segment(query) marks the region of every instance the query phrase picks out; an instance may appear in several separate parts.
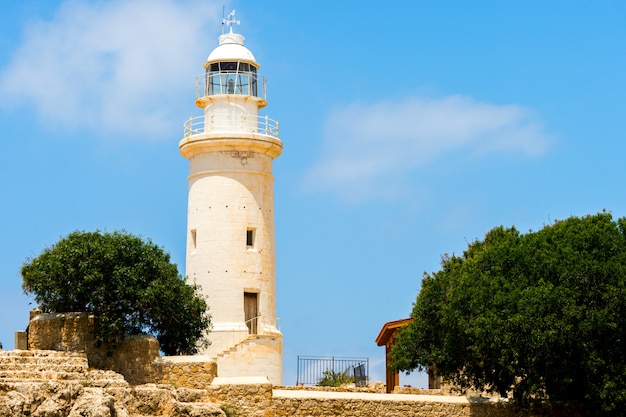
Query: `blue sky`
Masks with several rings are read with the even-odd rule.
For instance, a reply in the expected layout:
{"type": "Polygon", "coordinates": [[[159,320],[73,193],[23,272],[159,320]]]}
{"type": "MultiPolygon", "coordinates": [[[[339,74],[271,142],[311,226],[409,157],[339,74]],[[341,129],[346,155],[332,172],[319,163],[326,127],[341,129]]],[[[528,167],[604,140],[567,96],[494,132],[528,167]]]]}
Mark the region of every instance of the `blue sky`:
{"type": "MultiPolygon", "coordinates": [[[[626,196],[623,192],[626,146],[626,4],[622,1],[402,1],[393,3],[352,1],[281,2],[277,0],[212,2],[207,0],[41,1],[4,2],[0,19],[0,166],[2,198],[0,209],[0,339],[6,348],[13,348],[13,332],[26,327],[31,300],[21,292],[20,264],[73,230],[127,230],[163,245],[184,273],[188,161],[177,153],[184,120],[202,114],[195,106],[195,80],[221,32],[222,9],[237,9],[238,27],[267,77],[267,107],[260,112],[278,120],[285,152],[274,162],[277,263],[278,314],[284,336],[284,384],[295,384],[296,355],[369,356],[372,378],[384,380],[384,351],[373,343],[383,323],[409,316],[423,273],[437,270],[442,253],[461,253],[466,245],[499,224],[533,231],[557,219],[609,210],[617,217],[626,216],[626,196]]],[[[425,386],[423,377],[413,377],[413,385],[425,386]]]]}

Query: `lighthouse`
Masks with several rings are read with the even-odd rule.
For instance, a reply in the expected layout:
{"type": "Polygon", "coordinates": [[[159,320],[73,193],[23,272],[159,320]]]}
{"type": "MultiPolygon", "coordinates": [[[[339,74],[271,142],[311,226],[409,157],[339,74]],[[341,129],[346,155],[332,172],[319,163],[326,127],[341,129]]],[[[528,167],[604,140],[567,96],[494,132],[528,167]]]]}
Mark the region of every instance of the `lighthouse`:
{"type": "Polygon", "coordinates": [[[189,161],[186,266],[187,280],[200,286],[209,306],[212,319],[212,328],[209,334],[210,346],[201,353],[217,360],[219,377],[265,376],[276,385],[282,384],[282,336],[276,319],[276,286],[274,212],[272,162],[282,151],[282,143],[278,134],[278,121],[259,115],[259,109],[266,106],[265,82],[258,72],[260,66],[251,51],[244,46],[244,36],[233,32],[234,11],[223,22],[219,44],[209,55],[204,65],[205,72],[196,82],[196,104],[204,113],[185,122],[183,139],[179,142],[179,152],[189,161]],[[230,28],[224,34],[224,26],[230,28]]]}

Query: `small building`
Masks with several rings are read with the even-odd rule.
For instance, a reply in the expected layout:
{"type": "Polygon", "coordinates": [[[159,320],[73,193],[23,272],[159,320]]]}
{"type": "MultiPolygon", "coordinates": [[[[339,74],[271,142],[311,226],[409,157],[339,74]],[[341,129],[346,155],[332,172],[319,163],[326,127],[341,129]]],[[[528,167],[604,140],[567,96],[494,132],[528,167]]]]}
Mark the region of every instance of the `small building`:
{"type": "Polygon", "coordinates": [[[391,348],[396,342],[395,334],[397,330],[408,325],[412,320],[412,318],[405,318],[407,319],[398,320],[385,323],[379,333],[376,339],[377,346],[385,346],[385,354],[386,362],[385,360],[386,374],[386,392],[391,393],[396,386],[399,386],[400,382],[399,373],[389,369],[391,348]]]}
{"type": "MultiPolygon", "coordinates": [[[[400,382],[399,372],[395,372],[389,369],[390,359],[390,353],[392,346],[396,344],[397,340],[395,334],[397,330],[406,326],[413,321],[412,317],[404,319],[388,322],[384,324],[376,339],[377,346],[385,346],[386,368],[386,392],[391,393],[394,389],[394,387],[399,386],[400,382]]],[[[441,377],[438,375],[434,366],[429,366],[428,373],[428,389],[441,389],[441,377]]]]}

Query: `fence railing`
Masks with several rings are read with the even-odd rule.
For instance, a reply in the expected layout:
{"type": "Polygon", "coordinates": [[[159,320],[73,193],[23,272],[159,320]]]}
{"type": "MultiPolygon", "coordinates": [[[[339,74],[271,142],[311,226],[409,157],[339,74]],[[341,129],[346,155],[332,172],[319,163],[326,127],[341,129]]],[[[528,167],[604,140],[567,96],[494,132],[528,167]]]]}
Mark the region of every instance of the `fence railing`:
{"type": "Polygon", "coordinates": [[[219,132],[223,131],[232,132],[258,133],[278,138],[279,134],[279,125],[278,121],[271,119],[267,116],[243,115],[231,116],[222,116],[213,114],[208,117],[201,116],[190,118],[184,123],[184,138],[194,135],[204,133],[219,132]]]}
{"type": "Polygon", "coordinates": [[[297,378],[296,385],[319,385],[322,378],[330,376],[328,374],[337,375],[342,373],[357,386],[366,386],[369,381],[369,358],[349,358],[327,357],[312,357],[298,356],[297,373],[297,378]]]}

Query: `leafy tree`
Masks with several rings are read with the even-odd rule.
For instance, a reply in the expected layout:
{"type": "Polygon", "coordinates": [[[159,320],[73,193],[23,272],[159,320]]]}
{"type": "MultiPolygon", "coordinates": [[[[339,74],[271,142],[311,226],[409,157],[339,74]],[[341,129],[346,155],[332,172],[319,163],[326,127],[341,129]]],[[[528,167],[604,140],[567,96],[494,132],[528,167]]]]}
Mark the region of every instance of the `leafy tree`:
{"type": "Polygon", "coordinates": [[[603,212],[595,215],[558,221],[537,232],[521,234],[514,228],[495,227],[483,239],[470,244],[462,256],[443,257],[441,270],[424,276],[421,290],[413,307],[411,324],[398,332],[398,343],[392,350],[392,367],[397,370],[425,370],[432,364],[443,378],[462,388],[485,389],[505,395],[509,392],[523,404],[529,405],[533,400],[576,401],[592,415],[618,416],[626,407],[626,219],[613,220],[611,214],[603,212]]]}
{"type": "Polygon", "coordinates": [[[21,269],[24,293],[32,294],[44,312],[73,312],[80,311],[93,313],[97,318],[96,338],[98,343],[113,347],[117,346],[126,335],[149,333],[157,338],[164,353],[169,355],[197,353],[198,348],[207,344],[204,334],[211,324],[205,300],[198,294],[196,285],[187,285],[178,273],[176,265],[170,262],[170,256],[153,243],[124,232],[103,233],[75,231],[45,250],[36,258],[26,260],[21,269]]]}

